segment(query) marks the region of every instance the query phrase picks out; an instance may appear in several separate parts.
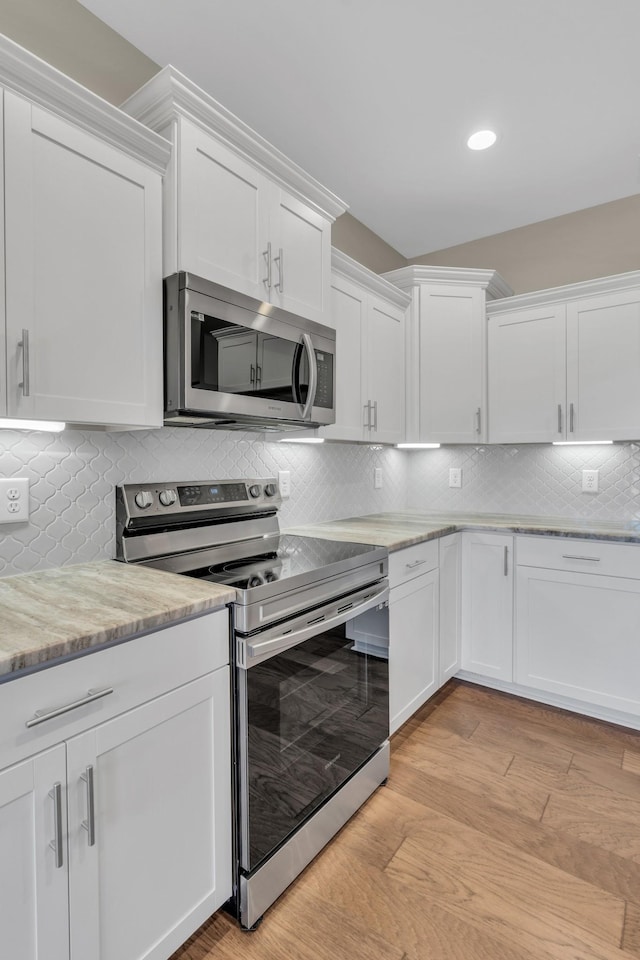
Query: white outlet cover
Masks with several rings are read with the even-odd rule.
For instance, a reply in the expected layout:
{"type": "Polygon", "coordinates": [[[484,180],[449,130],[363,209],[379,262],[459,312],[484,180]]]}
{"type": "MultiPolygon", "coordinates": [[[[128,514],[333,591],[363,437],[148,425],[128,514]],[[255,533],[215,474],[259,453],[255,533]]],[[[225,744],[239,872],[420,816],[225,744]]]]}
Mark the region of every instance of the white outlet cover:
{"type": "Polygon", "coordinates": [[[289,470],[280,470],[278,473],[278,482],[280,494],[283,500],[289,498],[291,494],[291,475],[289,470]]]}
{"type": "Polygon", "coordinates": [[[378,467],[374,469],[374,489],[382,489],[383,485],[383,477],[382,468],[378,467]]]}
{"type": "Polygon", "coordinates": [[[597,493],[599,490],[599,473],[598,469],[582,469],[582,492],[593,493],[597,493]]]}
{"type": "Polygon", "coordinates": [[[0,524],[24,522],[29,519],[29,480],[25,478],[11,478],[9,479],[0,479],[0,524]]]}
{"type": "Polygon", "coordinates": [[[462,468],[449,468],[449,488],[461,488],[462,484],[462,468]]]}

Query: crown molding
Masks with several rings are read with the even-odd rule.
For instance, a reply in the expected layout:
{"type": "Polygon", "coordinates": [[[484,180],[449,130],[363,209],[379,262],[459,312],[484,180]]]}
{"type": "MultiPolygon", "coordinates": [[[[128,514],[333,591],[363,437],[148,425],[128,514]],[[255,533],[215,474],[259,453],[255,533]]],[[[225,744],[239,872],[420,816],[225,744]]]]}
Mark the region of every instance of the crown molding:
{"type": "Polygon", "coordinates": [[[639,289],[640,285],[640,270],[625,273],[532,292],[513,296],[501,301],[496,301],[487,305],[487,316],[510,311],[553,303],[565,302],[623,290],[631,288],[639,289]]]}
{"type": "Polygon", "coordinates": [[[331,249],[331,260],[332,272],[338,273],[345,278],[364,286],[372,293],[381,297],[405,310],[411,302],[411,295],[404,292],[397,286],[367,268],[335,247],[331,249]]]}
{"type": "Polygon", "coordinates": [[[242,156],[250,161],[286,189],[293,192],[304,202],[310,205],[331,221],[346,211],[347,205],[228,110],[174,67],[168,64],[120,106],[124,111],[154,130],[161,130],[174,120],[181,117],[197,124],[206,132],[216,136],[242,156]]]}
{"type": "Polygon", "coordinates": [[[513,296],[513,291],[503,278],[497,272],[492,270],[420,265],[410,265],[383,274],[383,276],[402,289],[408,289],[420,283],[443,284],[480,287],[486,291],[487,300],[513,296]]]}
{"type": "Polygon", "coordinates": [[[169,142],[122,111],[5,36],[0,35],[0,85],[20,95],[106,141],[129,155],[164,174],[170,158],[171,148],[169,142]]]}

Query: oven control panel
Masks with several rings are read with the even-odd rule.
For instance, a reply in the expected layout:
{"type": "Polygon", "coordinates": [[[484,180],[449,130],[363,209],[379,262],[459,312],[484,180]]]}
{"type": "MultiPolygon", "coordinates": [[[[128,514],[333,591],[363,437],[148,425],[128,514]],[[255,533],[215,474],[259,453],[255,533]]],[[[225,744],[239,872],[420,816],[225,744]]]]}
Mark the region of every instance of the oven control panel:
{"type": "Polygon", "coordinates": [[[238,515],[244,509],[248,512],[267,509],[273,512],[280,506],[281,500],[277,480],[273,478],[221,481],[129,484],[116,488],[118,511],[125,527],[131,522],[144,518],[146,526],[149,522],[158,521],[171,515],[174,520],[192,512],[204,513],[208,511],[220,515],[227,511],[238,515]]]}

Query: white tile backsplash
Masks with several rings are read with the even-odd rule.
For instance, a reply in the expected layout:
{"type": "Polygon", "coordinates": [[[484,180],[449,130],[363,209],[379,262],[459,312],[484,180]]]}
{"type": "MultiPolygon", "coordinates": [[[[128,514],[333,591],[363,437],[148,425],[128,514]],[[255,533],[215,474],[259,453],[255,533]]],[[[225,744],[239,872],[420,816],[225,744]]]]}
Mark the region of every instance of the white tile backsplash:
{"type": "Polygon", "coordinates": [[[549,445],[444,447],[438,450],[406,451],[355,444],[304,445],[272,442],[258,435],[189,429],[167,428],[156,431],[117,433],[69,431],[59,434],[0,431],[0,477],[27,476],[30,481],[31,515],[28,522],[0,527],[0,576],[69,563],[112,558],[115,551],[114,486],[125,482],[202,480],[276,476],[279,469],[291,470],[292,496],[284,502],[280,515],[282,526],[411,507],[427,511],[501,512],[563,517],[624,520],[640,518],[640,446],[632,443],[609,446],[553,447],[549,445]],[[581,493],[581,470],[599,469],[600,492],[596,494],[581,493]],[[448,487],[449,467],[462,467],[462,488],[448,487]],[[383,488],[374,490],[374,468],[383,469],[383,488]]]}
{"type": "Polygon", "coordinates": [[[279,516],[283,526],[405,507],[408,461],[403,451],[352,444],[305,445],[264,441],[261,435],[175,428],[124,433],[66,431],[59,434],[0,431],[0,477],[26,476],[30,481],[31,516],[28,523],[0,526],[0,577],[62,564],[113,558],[115,550],[114,486],[125,482],[202,480],[276,476],[279,469],[291,471],[291,496],[284,503],[279,516]],[[383,489],[373,490],[374,468],[383,469],[383,489]]]}

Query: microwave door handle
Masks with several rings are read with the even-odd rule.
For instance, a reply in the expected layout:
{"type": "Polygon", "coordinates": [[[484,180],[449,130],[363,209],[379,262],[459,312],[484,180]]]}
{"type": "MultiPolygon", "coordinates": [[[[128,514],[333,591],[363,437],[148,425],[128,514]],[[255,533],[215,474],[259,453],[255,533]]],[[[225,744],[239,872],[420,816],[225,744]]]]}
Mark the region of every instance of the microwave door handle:
{"type": "Polygon", "coordinates": [[[309,369],[310,373],[307,400],[302,412],[301,419],[305,420],[311,417],[311,412],[315,399],[317,388],[317,362],[312,340],[309,334],[302,334],[302,342],[307,353],[309,362],[309,369]]]}

